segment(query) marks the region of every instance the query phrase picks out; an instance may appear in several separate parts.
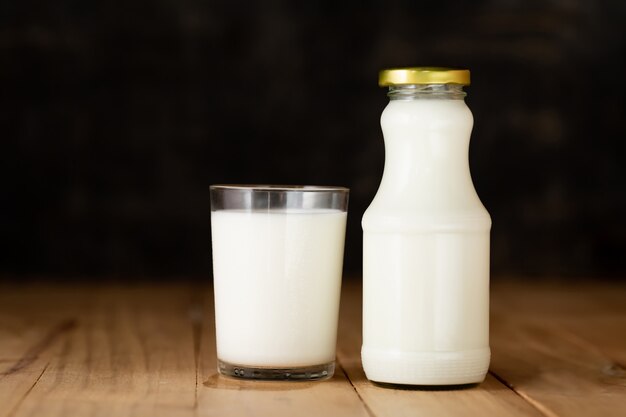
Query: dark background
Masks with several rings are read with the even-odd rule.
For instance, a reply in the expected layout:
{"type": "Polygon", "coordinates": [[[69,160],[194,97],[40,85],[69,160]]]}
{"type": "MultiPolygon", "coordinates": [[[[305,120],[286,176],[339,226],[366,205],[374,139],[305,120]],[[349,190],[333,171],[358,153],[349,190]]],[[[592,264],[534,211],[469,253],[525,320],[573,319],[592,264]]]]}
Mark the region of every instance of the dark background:
{"type": "Polygon", "coordinates": [[[361,215],[375,194],[383,170],[384,151],[378,118],[388,100],[377,84],[377,72],[384,67],[422,65],[470,67],[473,81],[467,100],[476,118],[469,158],[476,189],[492,216],[492,270],[495,275],[525,275],[539,277],[623,277],[626,267],[625,141],[626,137],[626,1],[609,1],[321,1],[299,2],[175,0],[107,1],[5,1],[0,2],[0,136],[1,150],[0,275],[7,277],[110,277],[209,276],[210,268],[209,184],[218,183],[340,184],[352,188],[345,263],[348,275],[361,272],[361,215]]]}

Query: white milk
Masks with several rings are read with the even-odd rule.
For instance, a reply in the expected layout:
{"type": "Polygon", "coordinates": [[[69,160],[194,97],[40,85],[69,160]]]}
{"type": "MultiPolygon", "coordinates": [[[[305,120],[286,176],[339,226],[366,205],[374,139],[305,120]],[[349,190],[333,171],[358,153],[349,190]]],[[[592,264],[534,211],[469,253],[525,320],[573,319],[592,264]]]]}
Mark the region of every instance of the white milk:
{"type": "Polygon", "coordinates": [[[373,381],[420,385],[441,385],[479,382],[484,379],[489,363],[489,235],[491,220],[474,189],[469,171],[468,149],[473,120],[471,112],[462,99],[419,98],[412,100],[392,100],[382,114],[381,123],[385,139],[386,162],[381,185],[362,222],[364,232],[363,267],[364,290],[362,359],[366,376],[373,381]]]}
{"type": "Polygon", "coordinates": [[[346,220],[346,213],[336,210],[288,210],[287,211],[253,212],[227,210],[211,212],[216,322],[217,353],[219,360],[242,366],[283,368],[326,364],[334,361],[346,220]]]}

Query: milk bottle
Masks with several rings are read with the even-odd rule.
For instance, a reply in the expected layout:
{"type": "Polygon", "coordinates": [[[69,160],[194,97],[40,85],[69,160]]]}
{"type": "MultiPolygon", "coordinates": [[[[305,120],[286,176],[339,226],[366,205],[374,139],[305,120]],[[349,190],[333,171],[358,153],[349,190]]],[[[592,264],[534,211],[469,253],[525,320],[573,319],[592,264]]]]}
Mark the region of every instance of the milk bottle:
{"type": "Polygon", "coordinates": [[[381,117],[386,152],[384,174],[376,195],[363,217],[363,334],[362,361],[367,378],[379,382],[418,385],[445,385],[475,383],[484,380],[490,360],[489,337],[489,239],[491,220],[475,191],[469,171],[468,150],[473,121],[472,113],[465,103],[463,86],[469,85],[469,71],[443,68],[420,67],[386,70],[380,73],[379,85],[388,87],[390,100],[381,117]]]}

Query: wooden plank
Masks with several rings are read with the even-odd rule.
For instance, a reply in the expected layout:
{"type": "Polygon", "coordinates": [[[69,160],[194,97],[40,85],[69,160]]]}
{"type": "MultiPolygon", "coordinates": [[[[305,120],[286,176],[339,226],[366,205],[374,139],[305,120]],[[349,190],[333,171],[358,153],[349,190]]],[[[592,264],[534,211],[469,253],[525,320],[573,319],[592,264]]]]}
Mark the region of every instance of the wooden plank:
{"type": "MultiPolygon", "coordinates": [[[[37,383],[46,370],[51,359],[59,350],[65,337],[77,324],[61,310],[52,311],[48,314],[44,314],[37,308],[32,307],[49,303],[50,289],[45,287],[2,286],[0,290],[0,417],[12,415],[37,383]]],[[[57,296],[63,304],[75,296],[58,290],[57,296]]]]}
{"type": "Polygon", "coordinates": [[[218,376],[216,367],[212,294],[186,285],[76,287],[67,285],[0,288],[0,416],[55,416],[76,415],[131,416],[252,415],[354,415],[359,416],[470,415],[539,416],[622,415],[626,405],[626,372],[623,365],[626,354],[626,286],[602,283],[565,285],[556,284],[494,283],[492,295],[492,373],[482,385],[464,390],[433,391],[397,389],[371,384],[365,377],[360,364],[361,326],[361,293],[359,284],[346,282],[342,298],[338,353],[339,365],[335,377],[327,382],[295,383],[242,381],[218,376]]]}
{"type": "Polygon", "coordinates": [[[620,368],[626,368],[626,314],[622,315],[608,315],[600,317],[593,317],[565,320],[561,320],[560,324],[571,333],[576,335],[579,341],[586,343],[589,349],[594,349],[606,357],[611,359],[616,364],[608,366],[616,370],[620,368]]]}
{"type": "Polygon", "coordinates": [[[198,392],[198,416],[261,416],[275,417],[296,415],[300,417],[313,416],[368,416],[367,410],[339,367],[332,379],[326,381],[308,382],[266,382],[237,380],[219,375],[216,370],[216,361],[213,295],[208,293],[204,310],[200,362],[200,378],[202,382],[198,392]]]}
{"type": "Polygon", "coordinates": [[[550,283],[544,284],[538,283],[526,284],[518,279],[496,283],[494,292],[498,296],[492,299],[492,311],[497,315],[503,315],[524,322],[543,322],[547,317],[553,325],[558,325],[562,330],[566,329],[575,336],[575,343],[586,343],[589,349],[595,349],[623,366],[626,364],[626,285],[617,283],[584,281],[575,283],[550,283]]]}
{"type": "MultiPolygon", "coordinates": [[[[45,370],[16,409],[9,412],[14,416],[40,415],[45,416],[87,415],[118,416],[187,416],[194,415],[196,380],[193,332],[189,317],[190,289],[183,286],[92,288],[76,293],[73,302],[64,305],[47,302],[35,307],[42,313],[56,315],[60,309],[66,314],[71,314],[77,325],[63,337],[60,349],[51,356],[45,370]]],[[[57,290],[50,296],[54,298],[57,290]]]]}
{"type": "Polygon", "coordinates": [[[76,288],[70,291],[38,285],[39,286],[0,286],[0,372],[3,365],[11,364],[20,359],[28,349],[32,349],[45,338],[52,327],[66,321],[71,321],[67,314],[66,307],[71,303],[80,303],[81,296],[76,297],[76,288]]]}
{"type": "Polygon", "coordinates": [[[549,317],[553,319],[578,319],[591,317],[618,316],[626,316],[626,285],[618,283],[586,281],[574,282],[528,282],[513,279],[504,281],[497,281],[492,284],[491,310],[495,313],[504,313],[509,317],[527,318],[532,317],[549,317]]]}
{"type": "Polygon", "coordinates": [[[541,416],[541,413],[489,374],[486,381],[480,385],[467,388],[448,390],[404,389],[374,384],[367,380],[362,369],[360,358],[361,336],[361,289],[358,283],[347,283],[342,294],[342,300],[339,345],[339,358],[350,380],[372,413],[377,416],[444,416],[448,417],[473,415],[488,416],[541,416]]]}
{"type": "MultiPolygon", "coordinates": [[[[22,350],[22,354],[18,356],[11,355],[0,363],[0,416],[12,415],[36,384],[47,369],[52,352],[57,349],[57,339],[65,332],[71,329],[72,323],[61,323],[57,326],[52,328],[47,333],[42,329],[37,332],[28,333],[42,333],[41,340],[36,340],[36,336],[26,335],[25,339],[31,342],[31,346],[22,350]]],[[[0,335],[2,341],[5,335],[0,335]]]]}
{"type": "Polygon", "coordinates": [[[562,330],[566,329],[577,337],[575,343],[587,343],[589,349],[595,349],[623,366],[626,366],[626,285],[618,283],[585,281],[573,283],[550,283],[544,284],[538,283],[526,284],[522,281],[497,282],[495,292],[497,296],[492,301],[492,310],[495,314],[502,315],[524,322],[542,322],[547,317],[553,325],[558,325],[562,330]]]}
{"type": "Polygon", "coordinates": [[[623,416],[626,409],[626,373],[623,366],[605,353],[626,351],[624,319],[624,290],[622,286],[613,287],[605,284],[568,286],[548,285],[533,285],[509,283],[497,287],[492,296],[492,370],[515,391],[549,416],[623,416]],[[592,327],[601,325],[612,333],[596,339],[588,336],[599,334],[592,327]],[[586,321],[572,325],[578,320],[586,317],[586,321]],[[605,321],[608,316],[615,318],[610,322],[605,321]]]}

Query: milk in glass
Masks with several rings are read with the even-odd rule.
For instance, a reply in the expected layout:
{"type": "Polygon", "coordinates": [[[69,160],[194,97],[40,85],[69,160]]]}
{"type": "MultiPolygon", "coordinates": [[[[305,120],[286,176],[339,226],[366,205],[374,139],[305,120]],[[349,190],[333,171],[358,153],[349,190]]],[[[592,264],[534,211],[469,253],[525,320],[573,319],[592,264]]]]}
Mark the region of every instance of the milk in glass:
{"type": "Polygon", "coordinates": [[[220,361],[249,368],[289,368],[334,363],[346,219],[346,212],[332,209],[286,209],[265,210],[227,210],[213,211],[211,215],[217,343],[217,354],[220,361]]]}

